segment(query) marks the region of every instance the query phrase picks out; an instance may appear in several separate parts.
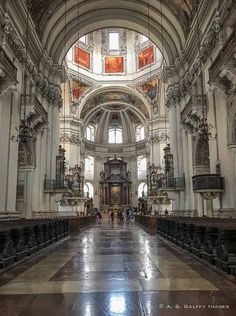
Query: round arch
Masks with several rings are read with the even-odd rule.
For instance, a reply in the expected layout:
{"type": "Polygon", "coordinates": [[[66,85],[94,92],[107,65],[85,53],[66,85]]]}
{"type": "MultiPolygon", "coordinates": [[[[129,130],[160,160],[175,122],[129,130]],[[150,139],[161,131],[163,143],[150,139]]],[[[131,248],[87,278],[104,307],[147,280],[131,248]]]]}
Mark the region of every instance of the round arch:
{"type": "Polygon", "coordinates": [[[116,27],[120,27],[134,30],[150,38],[157,47],[161,50],[166,61],[167,65],[174,64],[176,58],[180,56],[185,40],[185,33],[179,20],[172,10],[167,6],[163,0],[150,0],[149,9],[146,0],[120,0],[118,4],[116,0],[105,1],[107,0],[83,0],[78,10],[78,0],[68,0],[66,4],[62,3],[56,8],[53,14],[46,22],[42,30],[42,38],[46,49],[49,53],[54,63],[62,64],[65,56],[70,47],[82,36],[102,28],[116,27]],[[163,40],[163,51],[162,48],[162,38],[163,40]],[[162,26],[163,28],[163,37],[162,34],[162,26]]]}
{"type": "Polygon", "coordinates": [[[142,198],[143,196],[147,196],[147,188],[148,190],[147,185],[145,182],[143,182],[139,184],[138,189],[138,198],[142,198]]]}
{"type": "Polygon", "coordinates": [[[95,197],[94,196],[94,189],[93,185],[89,182],[86,182],[84,185],[84,192],[86,196],[86,197],[91,198],[95,197]]]}

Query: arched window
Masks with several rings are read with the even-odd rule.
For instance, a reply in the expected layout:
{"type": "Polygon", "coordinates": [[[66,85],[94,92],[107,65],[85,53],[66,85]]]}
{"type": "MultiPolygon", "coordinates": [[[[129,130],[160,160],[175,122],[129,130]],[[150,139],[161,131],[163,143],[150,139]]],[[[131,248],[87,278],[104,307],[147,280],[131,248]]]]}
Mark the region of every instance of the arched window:
{"type": "Polygon", "coordinates": [[[137,167],[138,175],[138,179],[141,180],[146,178],[147,162],[146,157],[140,156],[137,159],[137,167]]]}
{"type": "Polygon", "coordinates": [[[144,139],[145,137],[144,127],[142,125],[138,125],[136,128],[136,141],[140,141],[144,139]]]}
{"type": "Polygon", "coordinates": [[[141,183],[138,188],[138,198],[142,197],[147,196],[147,184],[145,183],[141,183]]]}
{"type": "Polygon", "coordinates": [[[92,198],[94,197],[94,189],[92,184],[90,183],[85,183],[84,186],[84,191],[85,197],[92,198]]]}
{"type": "Polygon", "coordinates": [[[88,179],[93,180],[94,176],[94,158],[90,156],[89,156],[85,158],[85,178],[88,179]]]}
{"type": "Polygon", "coordinates": [[[90,141],[94,141],[94,135],[95,129],[93,125],[88,125],[86,128],[85,134],[85,138],[90,141]]]}
{"type": "Polygon", "coordinates": [[[122,128],[120,127],[114,126],[110,128],[109,127],[108,134],[108,142],[111,143],[115,144],[119,144],[123,142],[122,135],[122,128]]]}
{"type": "Polygon", "coordinates": [[[117,32],[109,32],[109,49],[112,50],[119,50],[119,39],[120,35],[119,37],[120,34],[117,32]]]}

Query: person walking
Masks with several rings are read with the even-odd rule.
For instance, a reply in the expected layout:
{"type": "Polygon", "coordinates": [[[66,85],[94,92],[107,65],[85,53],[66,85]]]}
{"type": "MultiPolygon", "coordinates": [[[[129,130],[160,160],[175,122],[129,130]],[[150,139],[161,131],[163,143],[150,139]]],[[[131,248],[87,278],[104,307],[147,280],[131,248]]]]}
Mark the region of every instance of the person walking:
{"type": "Polygon", "coordinates": [[[112,209],[111,214],[111,223],[114,223],[114,213],[112,209]]]}

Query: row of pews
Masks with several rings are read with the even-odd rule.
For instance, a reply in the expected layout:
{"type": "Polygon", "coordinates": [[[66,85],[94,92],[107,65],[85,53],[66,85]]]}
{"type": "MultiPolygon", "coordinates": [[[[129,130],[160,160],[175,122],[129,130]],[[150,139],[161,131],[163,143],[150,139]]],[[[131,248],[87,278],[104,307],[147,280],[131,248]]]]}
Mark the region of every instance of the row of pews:
{"type": "Polygon", "coordinates": [[[57,241],[65,237],[69,234],[69,224],[68,219],[61,218],[63,219],[55,219],[51,220],[47,219],[33,220],[26,220],[0,221],[0,269],[7,267],[20,260],[37,252],[42,249],[47,247],[57,241]]]}
{"type": "Polygon", "coordinates": [[[0,271],[5,268],[29,256],[31,256],[39,251],[68,236],[70,232],[79,232],[83,228],[95,222],[95,216],[83,216],[81,217],[64,217],[52,219],[36,219],[0,220],[0,271]]]}
{"type": "MultiPolygon", "coordinates": [[[[236,276],[236,219],[222,218],[189,217],[175,217],[169,216],[163,217],[159,216],[159,217],[150,216],[152,219],[152,227],[155,218],[156,231],[159,235],[188,251],[200,258],[232,275],[236,276]]],[[[143,222],[144,226],[148,227],[148,220],[146,215],[144,219],[137,219],[139,223],[143,222]]]]}
{"type": "Polygon", "coordinates": [[[230,274],[236,275],[236,219],[200,218],[160,218],[157,222],[157,231],[160,235],[201,258],[223,270],[230,274]]]}

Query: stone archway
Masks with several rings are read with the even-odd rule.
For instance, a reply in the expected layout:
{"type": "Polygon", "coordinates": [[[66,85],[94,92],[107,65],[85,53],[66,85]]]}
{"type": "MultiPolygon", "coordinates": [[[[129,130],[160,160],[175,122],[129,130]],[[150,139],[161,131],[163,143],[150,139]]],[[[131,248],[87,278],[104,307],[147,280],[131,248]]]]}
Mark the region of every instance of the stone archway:
{"type": "Polygon", "coordinates": [[[82,2],[80,0],[56,1],[51,5],[42,0],[41,5],[33,2],[33,15],[36,22],[39,26],[42,40],[47,51],[55,64],[62,64],[66,53],[78,38],[89,33],[105,27],[120,27],[134,30],[150,38],[156,46],[161,47],[163,39],[163,54],[168,65],[174,64],[175,60],[180,56],[185,42],[185,38],[187,31],[186,27],[188,18],[181,7],[175,3],[170,5],[167,0],[149,1],[143,0],[139,1],[121,0],[118,5],[116,0],[104,1],[106,0],[86,0],[82,2]],[[44,7],[44,11],[40,11],[40,7],[44,7]]]}

